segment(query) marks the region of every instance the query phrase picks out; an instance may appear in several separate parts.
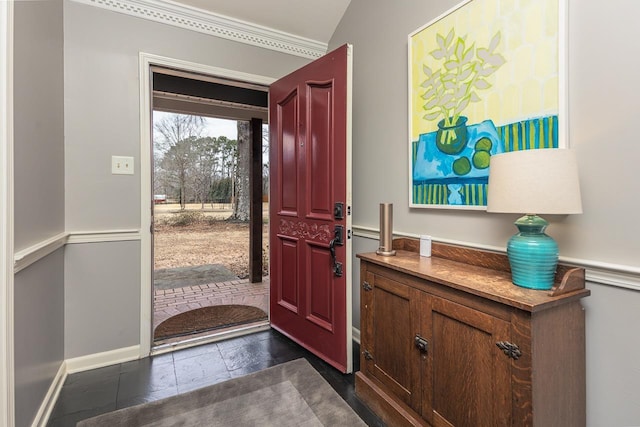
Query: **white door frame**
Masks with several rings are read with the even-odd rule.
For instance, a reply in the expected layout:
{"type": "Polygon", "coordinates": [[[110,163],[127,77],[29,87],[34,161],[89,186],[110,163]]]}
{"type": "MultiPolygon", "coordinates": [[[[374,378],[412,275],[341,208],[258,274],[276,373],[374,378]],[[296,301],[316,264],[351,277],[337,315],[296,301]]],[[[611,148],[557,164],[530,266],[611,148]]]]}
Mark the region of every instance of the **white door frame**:
{"type": "Polygon", "coordinates": [[[151,109],[152,87],[150,67],[154,65],[183,70],[189,72],[204,74],[232,79],[269,86],[275,79],[270,77],[262,76],[235,71],[142,52],[139,55],[140,104],[140,150],[141,218],[140,222],[141,232],[141,289],[140,356],[145,357],[151,354],[152,338],[152,290],[151,228],[152,198],[151,175],[151,158],[152,138],[151,109]]]}
{"type": "Polygon", "coordinates": [[[14,307],[13,303],[14,285],[14,242],[13,235],[14,231],[13,192],[13,11],[14,5],[12,0],[0,2],[0,70],[0,236],[4,236],[0,241],[0,427],[13,427],[15,422],[14,355],[14,307]]]}

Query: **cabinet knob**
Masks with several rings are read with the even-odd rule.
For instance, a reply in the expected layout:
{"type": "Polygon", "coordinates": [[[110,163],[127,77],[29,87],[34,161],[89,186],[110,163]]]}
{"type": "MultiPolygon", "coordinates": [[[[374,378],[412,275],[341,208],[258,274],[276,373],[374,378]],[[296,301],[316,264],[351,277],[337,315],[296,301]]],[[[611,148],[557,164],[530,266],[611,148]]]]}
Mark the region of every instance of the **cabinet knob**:
{"type": "Polygon", "coordinates": [[[362,288],[366,291],[371,291],[373,289],[371,285],[366,281],[363,281],[362,286],[362,288]]]}
{"type": "Polygon", "coordinates": [[[421,353],[426,353],[428,349],[428,341],[422,337],[418,334],[416,334],[414,339],[414,343],[415,345],[421,353]]]}
{"type": "Polygon", "coordinates": [[[373,355],[367,350],[364,350],[362,353],[365,359],[367,360],[371,360],[373,359],[373,355]]]}

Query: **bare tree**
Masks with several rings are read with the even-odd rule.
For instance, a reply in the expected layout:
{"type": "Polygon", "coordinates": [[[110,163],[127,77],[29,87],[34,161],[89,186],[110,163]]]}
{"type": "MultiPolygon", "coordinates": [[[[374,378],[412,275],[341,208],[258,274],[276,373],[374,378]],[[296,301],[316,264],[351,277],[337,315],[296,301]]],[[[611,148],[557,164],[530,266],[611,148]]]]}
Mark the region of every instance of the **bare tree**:
{"type": "Polygon", "coordinates": [[[193,144],[196,138],[192,137],[180,141],[170,147],[163,157],[161,163],[162,168],[166,171],[168,177],[174,184],[177,191],[180,202],[181,209],[185,209],[188,196],[192,189],[190,182],[194,161],[195,163],[196,155],[193,144]]]}
{"type": "Polygon", "coordinates": [[[216,139],[211,137],[207,137],[194,140],[192,146],[194,154],[194,161],[192,173],[193,185],[196,198],[200,201],[202,210],[205,204],[209,199],[209,195],[213,181],[213,177],[215,172],[217,162],[216,153],[217,155],[216,139]]]}
{"type": "Polygon", "coordinates": [[[173,179],[177,185],[177,190],[182,210],[186,207],[188,174],[193,161],[193,157],[192,142],[200,136],[205,126],[205,122],[203,117],[190,115],[178,114],[172,114],[159,121],[154,123],[154,129],[160,134],[160,138],[154,138],[154,160],[162,156],[161,162],[163,169],[168,172],[168,177],[173,179]]]}
{"type": "Polygon", "coordinates": [[[237,159],[236,186],[235,190],[237,196],[232,219],[240,221],[249,221],[250,217],[250,182],[249,178],[250,172],[251,150],[252,141],[251,140],[251,129],[250,122],[246,121],[237,121],[237,131],[238,137],[237,148],[238,152],[237,159]]]}

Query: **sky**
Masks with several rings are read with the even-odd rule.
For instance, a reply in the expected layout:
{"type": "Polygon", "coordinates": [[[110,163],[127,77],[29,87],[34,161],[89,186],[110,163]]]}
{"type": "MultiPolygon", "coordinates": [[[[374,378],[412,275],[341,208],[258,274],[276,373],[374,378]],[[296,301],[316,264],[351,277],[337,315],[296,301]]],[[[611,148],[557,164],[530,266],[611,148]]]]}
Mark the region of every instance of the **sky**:
{"type": "MultiPolygon", "coordinates": [[[[236,121],[232,120],[212,118],[205,118],[206,126],[203,136],[219,137],[224,136],[232,140],[237,139],[237,128],[236,121]]],[[[164,117],[175,113],[169,113],[157,111],[153,111],[153,118],[154,122],[160,120],[164,117]]]]}

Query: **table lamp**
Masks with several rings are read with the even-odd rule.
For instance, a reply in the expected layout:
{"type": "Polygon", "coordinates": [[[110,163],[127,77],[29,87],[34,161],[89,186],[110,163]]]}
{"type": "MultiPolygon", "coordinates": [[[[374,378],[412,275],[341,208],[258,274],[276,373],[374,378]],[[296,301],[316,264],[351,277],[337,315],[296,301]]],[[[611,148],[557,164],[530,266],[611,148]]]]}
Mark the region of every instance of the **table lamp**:
{"type": "Polygon", "coordinates": [[[514,222],[519,231],[508,242],[507,253],[512,273],[512,282],[518,286],[534,289],[552,289],[558,258],[558,246],[554,239],[544,233],[548,222],[536,214],[571,214],[582,213],[577,164],[574,152],[568,149],[530,149],[498,154],[491,157],[488,184],[487,212],[526,214],[514,222]]]}

